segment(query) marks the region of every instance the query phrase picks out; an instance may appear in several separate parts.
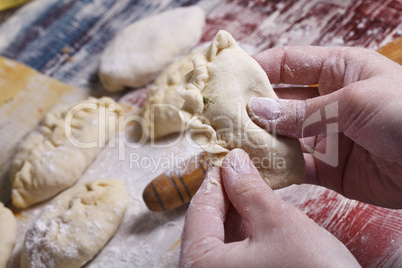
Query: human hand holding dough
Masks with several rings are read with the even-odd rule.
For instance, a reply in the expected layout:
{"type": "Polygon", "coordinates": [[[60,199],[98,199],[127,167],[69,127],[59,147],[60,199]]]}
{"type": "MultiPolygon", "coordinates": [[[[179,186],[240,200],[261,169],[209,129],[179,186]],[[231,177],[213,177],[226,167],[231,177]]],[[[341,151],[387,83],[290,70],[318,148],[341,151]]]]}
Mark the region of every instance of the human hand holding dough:
{"type": "Polygon", "coordinates": [[[402,208],[402,149],[402,87],[402,66],[371,50],[349,47],[278,47],[261,52],[253,56],[265,70],[273,83],[295,84],[304,85],[319,84],[318,90],[308,86],[298,91],[281,89],[277,92],[285,98],[276,100],[261,98],[252,99],[248,106],[250,115],[256,123],[263,128],[268,125],[276,125],[276,133],[287,137],[302,138],[306,167],[305,183],[316,184],[334,190],[348,198],[384,207],[398,209],[402,208]]]}
{"type": "Polygon", "coordinates": [[[230,34],[221,30],[217,34],[208,48],[204,52],[197,54],[193,57],[194,70],[184,77],[177,89],[185,101],[182,109],[184,117],[192,130],[192,138],[215,159],[214,163],[219,166],[227,152],[234,148],[242,148],[247,152],[266,182],[274,189],[281,188],[294,183],[302,183],[304,178],[304,160],[298,139],[287,138],[271,135],[251,121],[246,110],[247,103],[253,97],[263,97],[276,98],[267,76],[259,64],[240,48],[230,34]]]}
{"type": "Polygon", "coordinates": [[[260,175],[244,151],[237,148],[228,153],[221,168],[212,167],[208,170],[204,182],[193,198],[187,211],[182,237],[180,261],[179,267],[315,267],[360,267],[357,261],[344,245],[335,237],[298,209],[282,200],[262,180],[260,175]]]}

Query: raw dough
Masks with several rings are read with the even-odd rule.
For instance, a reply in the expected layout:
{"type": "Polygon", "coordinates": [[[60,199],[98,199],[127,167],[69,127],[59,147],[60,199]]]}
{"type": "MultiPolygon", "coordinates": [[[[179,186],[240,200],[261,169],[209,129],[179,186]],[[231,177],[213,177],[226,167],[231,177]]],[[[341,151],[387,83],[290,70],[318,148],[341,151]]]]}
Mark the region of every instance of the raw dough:
{"type": "Polygon", "coordinates": [[[89,183],[76,185],[62,193],[52,200],[50,204],[45,207],[43,212],[40,216],[29,228],[26,234],[21,255],[21,266],[24,267],[48,268],[53,267],[61,268],[62,267],[80,267],[95,256],[115,233],[123,219],[128,203],[128,196],[126,190],[125,185],[122,181],[113,179],[100,179],[89,183]]]}
{"type": "Polygon", "coordinates": [[[298,139],[273,136],[252,122],[247,113],[246,106],[251,97],[264,97],[277,98],[270,84],[268,77],[259,64],[240,48],[230,34],[221,30],[214,38],[211,45],[202,53],[198,54],[193,57],[194,70],[184,77],[177,89],[185,100],[182,110],[184,119],[189,123],[192,130],[192,138],[205,150],[210,153],[214,164],[220,166],[225,155],[233,148],[242,148],[247,152],[266,182],[274,189],[282,188],[294,183],[302,183],[304,179],[304,160],[298,139]]]}
{"type": "Polygon", "coordinates": [[[99,72],[99,76],[106,89],[112,92],[122,90],[125,86],[136,87],[144,86],[153,80],[162,69],[176,57],[181,55],[195,45],[200,39],[205,21],[205,15],[202,9],[193,5],[192,7],[176,8],[145,19],[135,23],[129,26],[118,34],[112,41],[105,50],[101,58],[99,72]]]}
{"type": "Polygon", "coordinates": [[[8,208],[4,207],[3,203],[0,202],[0,259],[0,268],[5,268],[9,259],[10,259],[16,240],[16,233],[17,225],[16,220],[12,212],[8,208]]]}
{"type": "Polygon", "coordinates": [[[110,98],[104,97],[100,99],[91,98],[76,105],[70,111],[69,107],[60,106],[47,113],[37,129],[28,135],[19,147],[11,166],[10,173],[12,188],[12,203],[19,208],[26,208],[36,203],[46,200],[75,183],[80,176],[94,159],[98,153],[102,144],[100,133],[106,133],[105,142],[107,140],[109,116],[120,114],[120,107],[110,98]],[[73,115],[71,128],[73,136],[77,142],[86,143],[83,145],[90,145],[89,142],[95,142],[99,145],[92,148],[83,148],[75,146],[67,139],[65,121],[67,114],[73,115]],[[88,108],[82,109],[85,104],[88,108]]]}
{"type": "Polygon", "coordinates": [[[177,60],[164,69],[154,82],[149,88],[147,100],[144,106],[142,116],[145,121],[143,124],[143,133],[147,138],[156,139],[172,133],[179,132],[185,130],[185,125],[182,121],[179,115],[179,111],[185,100],[177,93],[177,87],[182,77],[193,69],[192,58],[197,51],[195,51],[187,55],[182,57],[177,60]]]}

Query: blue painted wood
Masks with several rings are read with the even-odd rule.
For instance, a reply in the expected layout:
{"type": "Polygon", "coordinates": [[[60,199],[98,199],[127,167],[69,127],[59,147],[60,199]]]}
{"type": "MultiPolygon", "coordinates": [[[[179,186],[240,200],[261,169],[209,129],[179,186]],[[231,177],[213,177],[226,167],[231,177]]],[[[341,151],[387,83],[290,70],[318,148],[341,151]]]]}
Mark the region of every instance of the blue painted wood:
{"type": "MultiPolygon", "coordinates": [[[[126,0],[93,0],[49,1],[43,0],[42,2],[47,3],[35,18],[31,19],[31,25],[25,25],[21,28],[17,38],[11,41],[0,53],[2,55],[19,61],[43,73],[70,84],[93,89],[99,88],[99,83],[96,75],[99,58],[106,45],[115,35],[118,31],[132,23],[143,18],[175,7],[186,6],[200,2],[196,0],[176,0],[172,1],[126,0]]],[[[0,38],[5,38],[4,33],[0,30],[0,38]]],[[[30,4],[23,8],[29,10],[30,4]]],[[[32,8],[32,13],[36,12],[36,8],[32,8]]],[[[21,23],[25,19],[21,17],[21,23]]],[[[19,13],[14,16],[21,16],[19,13]]]]}

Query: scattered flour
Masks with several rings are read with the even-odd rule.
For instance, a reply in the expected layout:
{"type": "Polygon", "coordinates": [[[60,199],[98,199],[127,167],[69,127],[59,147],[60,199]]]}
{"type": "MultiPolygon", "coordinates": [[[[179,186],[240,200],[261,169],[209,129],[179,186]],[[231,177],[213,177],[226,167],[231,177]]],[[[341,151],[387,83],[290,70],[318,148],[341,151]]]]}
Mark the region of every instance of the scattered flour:
{"type": "Polygon", "coordinates": [[[207,182],[207,186],[205,192],[206,193],[210,193],[213,186],[213,185],[218,186],[219,184],[219,182],[215,179],[214,178],[210,178],[207,182]]]}
{"type": "Polygon", "coordinates": [[[25,242],[25,247],[27,251],[31,253],[32,258],[30,266],[40,268],[55,267],[54,260],[52,256],[56,253],[59,254],[63,254],[67,258],[76,258],[79,254],[77,246],[72,243],[59,248],[54,242],[57,238],[58,234],[65,235],[71,231],[69,225],[64,223],[59,219],[52,221],[36,221],[31,229],[27,232],[25,242]],[[53,235],[48,235],[50,233],[53,235]]]}
{"type": "Polygon", "coordinates": [[[294,73],[290,67],[286,64],[284,64],[284,68],[286,73],[288,73],[293,79],[294,77],[294,73]]]}

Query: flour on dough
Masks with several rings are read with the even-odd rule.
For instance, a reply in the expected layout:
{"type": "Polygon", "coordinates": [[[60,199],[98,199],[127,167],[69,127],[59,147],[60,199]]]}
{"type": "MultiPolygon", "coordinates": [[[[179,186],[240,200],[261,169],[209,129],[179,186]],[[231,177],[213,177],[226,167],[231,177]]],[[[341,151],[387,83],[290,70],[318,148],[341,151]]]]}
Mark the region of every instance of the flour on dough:
{"type": "Polygon", "coordinates": [[[3,203],[0,202],[0,268],[5,268],[11,256],[13,248],[14,248],[16,240],[16,235],[17,225],[16,220],[12,212],[8,208],[4,207],[3,203]]]}
{"type": "Polygon", "coordinates": [[[106,48],[101,58],[99,70],[99,76],[106,89],[112,92],[122,90],[125,86],[132,87],[139,87],[144,86],[153,80],[162,69],[176,57],[183,54],[197,43],[201,36],[203,27],[205,23],[205,15],[202,9],[196,6],[176,8],[145,19],[141,20],[130,25],[119,33],[117,35],[106,48]]]}
{"type": "Polygon", "coordinates": [[[282,188],[294,183],[302,183],[304,179],[304,160],[299,140],[271,135],[252,122],[247,113],[246,106],[251,97],[264,97],[277,98],[270,84],[268,77],[258,63],[239,47],[233,38],[228,32],[220,30],[208,48],[193,57],[194,70],[184,77],[177,89],[185,101],[182,109],[184,118],[192,130],[192,138],[205,150],[210,154],[214,164],[220,166],[227,152],[235,148],[242,148],[247,152],[266,182],[274,189],[282,188]]]}
{"type": "MultiPolygon", "coordinates": [[[[10,176],[12,187],[12,203],[19,208],[26,208],[36,203],[46,200],[74,184],[89,165],[95,158],[99,151],[102,136],[98,133],[108,133],[108,122],[111,116],[116,116],[120,114],[120,106],[110,98],[104,97],[99,99],[91,98],[76,105],[71,109],[65,106],[60,106],[47,113],[37,129],[30,133],[20,145],[11,165],[10,176]],[[78,147],[67,139],[65,119],[68,114],[73,115],[71,122],[71,131],[73,140],[85,145],[97,144],[97,146],[88,146],[94,148],[84,148],[78,147]]],[[[104,140],[107,141],[107,135],[104,140]]]]}
{"type": "Polygon", "coordinates": [[[142,116],[145,122],[143,122],[143,132],[146,137],[152,139],[156,139],[172,133],[179,132],[185,130],[185,125],[182,121],[179,114],[180,109],[184,102],[184,100],[177,92],[177,86],[184,75],[191,71],[193,67],[192,62],[192,57],[197,51],[193,52],[180,58],[165,68],[150,87],[148,93],[148,97],[143,109],[142,116]]]}
{"type": "Polygon", "coordinates": [[[47,205],[40,216],[29,228],[26,234],[21,255],[21,267],[49,268],[54,267],[60,268],[65,267],[80,267],[95,256],[115,233],[123,219],[129,201],[124,182],[114,179],[100,179],[89,183],[76,185],[60,194],[47,205]]]}

